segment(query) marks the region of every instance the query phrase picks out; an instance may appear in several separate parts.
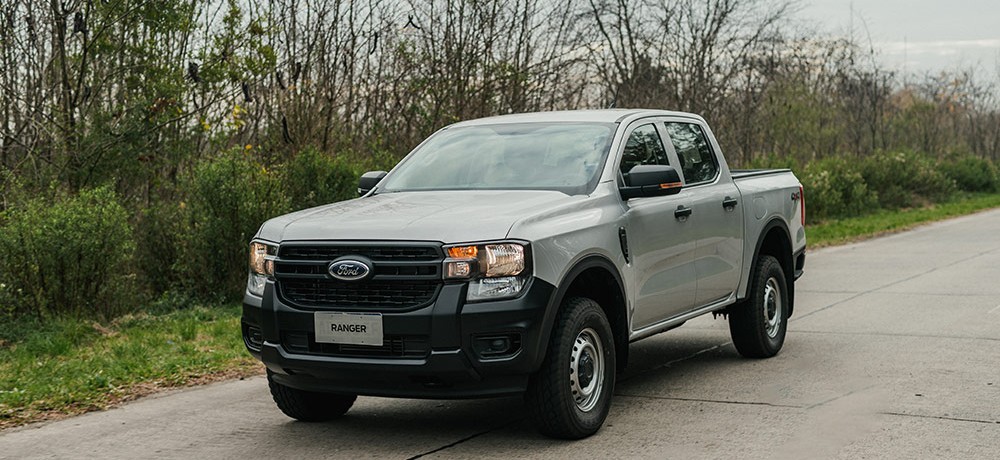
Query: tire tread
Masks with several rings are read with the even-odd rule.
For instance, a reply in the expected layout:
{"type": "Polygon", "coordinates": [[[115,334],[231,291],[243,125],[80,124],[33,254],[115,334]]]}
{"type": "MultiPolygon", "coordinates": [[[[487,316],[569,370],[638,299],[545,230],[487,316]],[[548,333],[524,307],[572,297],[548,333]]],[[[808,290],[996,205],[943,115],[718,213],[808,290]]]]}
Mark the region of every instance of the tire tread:
{"type": "Polygon", "coordinates": [[[781,349],[787,329],[788,295],[783,271],[777,259],[769,255],[762,255],[752,273],[751,291],[745,300],[729,308],[729,326],[733,343],[737,351],[746,358],[768,358],[777,354],[781,349]],[[775,344],[768,338],[763,323],[761,290],[771,275],[777,275],[781,288],[783,310],[782,327],[775,344]]]}
{"type": "Polygon", "coordinates": [[[332,420],[343,416],[353,405],[356,399],[356,395],[346,395],[303,391],[283,385],[273,380],[270,372],[268,372],[268,382],[271,395],[278,408],[286,415],[297,420],[305,422],[320,422],[332,420]]]}
{"type": "Polygon", "coordinates": [[[610,407],[610,400],[614,390],[615,362],[614,342],[611,330],[603,311],[597,303],[589,298],[578,297],[567,300],[561,309],[549,341],[546,357],[541,368],[532,379],[525,397],[529,418],[542,434],[558,439],[580,439],[594,434],[603,424],[610,407]],[[606,376],[605,384],[606,400],[593,410],[598,411],[595,418],[588,423],[576,416],[576,408],[564,375],[558,368],[557,364],[562,358],[555,356],[562,354],[561,346],[575,342],[578,327],[571,326],[587,321],[587,315],[595,314],[599,317],[602,339],[607,355],[605,363],[606,369],[611,369],[610,376],[606,376]]]}

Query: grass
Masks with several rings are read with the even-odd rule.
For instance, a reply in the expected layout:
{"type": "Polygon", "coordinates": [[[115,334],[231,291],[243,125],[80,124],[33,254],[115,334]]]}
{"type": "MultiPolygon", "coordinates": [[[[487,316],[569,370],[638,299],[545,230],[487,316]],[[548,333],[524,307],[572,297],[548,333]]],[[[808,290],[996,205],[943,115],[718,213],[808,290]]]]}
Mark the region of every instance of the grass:
{"type": "Polygon", "coordinates": [[[973,194],[960,194],[948,202],[931,205],[927,207],[893,211],[879,211],[872,214],[851,218],[831,220],[815,224],[807,224],[806,231],[808,244],[812,248],[841,244],[907,230],[925,223],[942,220],[957,216],[970,214],[983,210],[1000,207],[1000,194],[977,193],[973,194]]]}
{"type": "Polygon", "coordinates": [[[123,317],[104,325],[88,320],[59,318],[43,321],[32,319],[6,320],[0,332],[0,373],[0,428],[107,408],[128,400],[166,388],[184,386],[260,373],[262,366],[246,352],[239,334],[240,306],[232,305],[223,307],[197,307],[161,314],[142,314],[123,317]],[[31,331],[18,333],[14,329],[31,331]]]}

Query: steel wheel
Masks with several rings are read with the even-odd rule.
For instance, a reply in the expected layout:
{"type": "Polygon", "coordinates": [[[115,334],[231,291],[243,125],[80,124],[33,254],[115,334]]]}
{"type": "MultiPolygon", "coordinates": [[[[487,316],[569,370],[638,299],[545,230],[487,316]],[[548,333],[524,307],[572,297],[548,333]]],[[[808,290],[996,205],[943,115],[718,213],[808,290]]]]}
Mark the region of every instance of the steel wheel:
{"type": "Polygon", "coordinates": [[[614,334],[601,306],[591,298],[575,297],[564,301],[550,337],[547,353],[541,367],[531,378],[525,393],[528,415],[539,431],[549,436],[564,439],[579,439],[592,435],[600,429],[609,412],[615,383],[616,360],[614,334]]]}
{"type": "Polygon", "coordinates": [[[790,292],[782,266],[774,256],[762,255],[757,263],[751,278],[750,292],[745,300],[729,307],[729,326],[734,345],[742,356],[750,358],[768,358],[778,353],[783,345],[787,330],[787,318],[791,303],[790,292]]]}
{"type": "Polygon", "coordinates": [[[591,328],[586,328],[580,332],[576,338],[570,357],[570,386],[576,405],[581,411],[588,412],[594,408],[599,400],[604,383],[604,355],[601,342],[596,332],[591,328]]]}
{"type": "Polygon", "coordinates": [[[783,309],[781,304],[782,300],[780,287],[776,278],[772,277],[767,280],[763,294],[763,315],[767,336],[773,339],[777,336],[781,326],[783,309]]]}

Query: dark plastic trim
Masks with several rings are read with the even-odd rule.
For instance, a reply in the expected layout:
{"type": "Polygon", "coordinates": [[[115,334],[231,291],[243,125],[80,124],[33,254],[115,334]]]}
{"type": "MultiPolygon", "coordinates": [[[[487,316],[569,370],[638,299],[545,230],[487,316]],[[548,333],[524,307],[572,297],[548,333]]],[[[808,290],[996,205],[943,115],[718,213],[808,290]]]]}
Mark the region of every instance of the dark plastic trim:
{"type": "MultiPolygon", "coordinates": [[[[769,232],[776,227],[781,229],[784,233],[789,244],[788,251],[791,258],[790,262],[794,271],[795,264],[795,257],[792,253],[791,242],[793,241],[788,227],[780,217],[774,217],[764,226],[759,234],[758,239],[755,245],[749,276],[747,280],[747,292],[750,289],[749,284],[754,278],[761,248],[764,240],[769,232]]],[[[794,310],[794,282],[788,282],[789,300],[789,318],[794,310]]],[[[794,273],[786,273],[786,277],[791,277],[790,281],[794,281],[795,277],[794,273]]]]}

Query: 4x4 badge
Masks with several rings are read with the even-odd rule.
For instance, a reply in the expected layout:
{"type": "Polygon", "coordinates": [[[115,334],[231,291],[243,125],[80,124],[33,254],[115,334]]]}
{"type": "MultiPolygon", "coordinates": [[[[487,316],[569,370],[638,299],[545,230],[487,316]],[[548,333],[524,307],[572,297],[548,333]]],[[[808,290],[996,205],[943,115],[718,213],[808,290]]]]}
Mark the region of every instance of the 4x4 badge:
{"type": "Polygon", "coordinates": [[[356,281],[361,280],[367,277],[372,270],[366,263],[356,260],[345,259],[332,262],[329,266],[328,271],[330,275],[337,279],[345,281],[356,281]]]}

